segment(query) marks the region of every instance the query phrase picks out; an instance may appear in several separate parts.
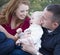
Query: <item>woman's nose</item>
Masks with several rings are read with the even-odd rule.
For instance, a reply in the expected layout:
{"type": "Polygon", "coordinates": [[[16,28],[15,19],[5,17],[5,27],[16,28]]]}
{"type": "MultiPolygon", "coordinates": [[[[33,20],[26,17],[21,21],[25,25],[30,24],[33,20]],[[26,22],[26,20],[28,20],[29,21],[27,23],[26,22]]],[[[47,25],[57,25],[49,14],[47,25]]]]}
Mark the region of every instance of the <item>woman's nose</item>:
{"type": "Polygon", "coordinates": [[[29,13],[26,11],[25,10],[24,15],[27,15],[29,13]]]}

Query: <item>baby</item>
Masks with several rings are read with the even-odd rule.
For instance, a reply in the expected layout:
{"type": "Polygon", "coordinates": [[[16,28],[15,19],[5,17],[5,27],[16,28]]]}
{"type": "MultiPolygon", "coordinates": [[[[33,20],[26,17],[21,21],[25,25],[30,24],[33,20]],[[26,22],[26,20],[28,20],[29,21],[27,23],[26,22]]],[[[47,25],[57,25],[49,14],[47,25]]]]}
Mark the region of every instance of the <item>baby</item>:
{"type": "Polygon", "coordinates": [[[21,28],[20,27],[17,31],[17,35],[20,36],[20,40],[19,38],[16,42],[16,44],[19,44],[23,41],[27,43],[28,43],[28,40],[31,40],[34,44],[36,49],[37,49],[38,51],[41,46],[41,38],[43,34],[43,30],[40,24],[42,23],[40,23],[43,11],[42,13],[42,11],[40,12],[41,11],[37,11],[33,13],[32,12],[30,23],[29,29],[28,27],[26,30],[25,29],[23,33],[21,28]]]}

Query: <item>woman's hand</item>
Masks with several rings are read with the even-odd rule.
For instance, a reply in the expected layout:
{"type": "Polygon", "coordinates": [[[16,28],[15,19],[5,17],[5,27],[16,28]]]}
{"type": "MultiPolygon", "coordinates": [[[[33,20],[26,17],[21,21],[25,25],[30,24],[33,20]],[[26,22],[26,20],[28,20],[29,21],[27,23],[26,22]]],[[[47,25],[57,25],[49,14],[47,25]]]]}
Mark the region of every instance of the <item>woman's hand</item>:
{"type": "Polygon", "coordinates": [[[32,41],[28,40],[29,44],[25,42],[22,42],[22,45],[23,49],[22,47],[23,50],[32,54],[34,54],[38,51],[35,49],[35,47],[32,41]]]}
{"type": "Polygon", "coordinates": [[[20,40],[19,38],[16,42],[16,45],[20,46],[20,40]]]}

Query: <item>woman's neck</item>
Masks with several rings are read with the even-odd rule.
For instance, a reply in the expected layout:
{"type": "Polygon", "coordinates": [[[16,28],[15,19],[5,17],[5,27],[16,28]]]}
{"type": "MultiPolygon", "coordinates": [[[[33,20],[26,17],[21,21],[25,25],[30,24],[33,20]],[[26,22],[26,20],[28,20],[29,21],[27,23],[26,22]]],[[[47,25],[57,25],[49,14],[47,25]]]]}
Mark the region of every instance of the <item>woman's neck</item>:
{"type": "Polygon", "coordinates": [[[17,27],[22,23],[23,23],[23,20],[21,20],[18,18],[14,16],[13,15],[11,22],[11,28],[13,29],[17,27]]]}

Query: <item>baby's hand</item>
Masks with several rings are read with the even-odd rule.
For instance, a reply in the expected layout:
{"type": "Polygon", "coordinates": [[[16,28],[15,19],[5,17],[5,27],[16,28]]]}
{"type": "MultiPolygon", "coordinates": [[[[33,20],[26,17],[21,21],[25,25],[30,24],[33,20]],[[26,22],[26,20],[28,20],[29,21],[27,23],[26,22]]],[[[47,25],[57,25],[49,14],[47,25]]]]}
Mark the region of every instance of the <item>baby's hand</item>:
{"type": "Polygon", "coordinates": [[[19,39],[20,37],[21,32],[22,34],[22,29],[20,28],[19,28],[15,31],[18,32],[14,35],[17,36],[19,39]]]}
{"type": "Polygon", "coordinates": [[[23,31],[21,30],[23,29],[19,28],[15,31],[19,34],[23,31]]]}

